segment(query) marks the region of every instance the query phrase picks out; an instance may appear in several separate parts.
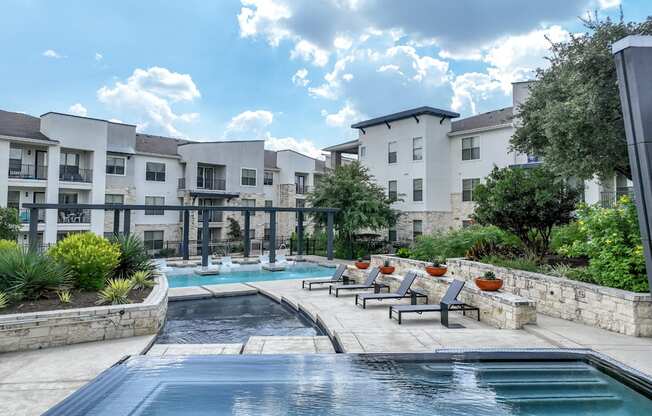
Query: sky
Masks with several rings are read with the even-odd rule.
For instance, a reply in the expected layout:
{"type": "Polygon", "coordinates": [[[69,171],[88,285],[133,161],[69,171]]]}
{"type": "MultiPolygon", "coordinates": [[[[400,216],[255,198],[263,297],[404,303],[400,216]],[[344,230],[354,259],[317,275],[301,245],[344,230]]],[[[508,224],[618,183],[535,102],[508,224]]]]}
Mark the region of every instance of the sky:
{"type": "Polygon", "coordinates": [[[0,109],[37,115],[55,111],[136,124],[140,132],[200,140],[265,139],[267,148],[275,150],[289,148],[317,157],[321,148],[358,137],[350,125],[356,121],[426,105],[459,112],[463,117],[511,105],[511,82],[531,79],[535,68],[545,66],[550,41],[561,41],[584,31],[579,17],[596,10],[601,17],[618,16],[621,6],[626,20],[639,21],[652,14],[651,0],[464,0],[452,1],[426,0],[198,0],[172,1],[1,0],[0,5],[0,109]]]}

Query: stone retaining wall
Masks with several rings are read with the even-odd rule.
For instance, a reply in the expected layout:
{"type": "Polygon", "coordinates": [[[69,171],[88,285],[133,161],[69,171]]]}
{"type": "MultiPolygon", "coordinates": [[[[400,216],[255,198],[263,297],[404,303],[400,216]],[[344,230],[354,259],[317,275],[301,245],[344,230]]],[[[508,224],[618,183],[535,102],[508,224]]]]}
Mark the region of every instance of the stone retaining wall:
{"type": "Polygon", "coordinates": [[[29,350],[94,341],[152,334],[156,334],[164,322],[167,309],[167,279],[163,276],[158,276],[156,285],[143,303],[94,307],[52,311],[5,315],[0,315],[0,352],[29,350]]]}
{"type": "Polygon", "coordinates": [[[537,311],[550,316],[577,322],[628,335],[648,337],[652,336],[652,295],[637,293],[536,273],[504,268],[462,259],[449,259],[447,263],[449,268],[449,275],[470,281],[490,270],[504,281],[503,291],[526,297],[536,302],[537,311]]]}

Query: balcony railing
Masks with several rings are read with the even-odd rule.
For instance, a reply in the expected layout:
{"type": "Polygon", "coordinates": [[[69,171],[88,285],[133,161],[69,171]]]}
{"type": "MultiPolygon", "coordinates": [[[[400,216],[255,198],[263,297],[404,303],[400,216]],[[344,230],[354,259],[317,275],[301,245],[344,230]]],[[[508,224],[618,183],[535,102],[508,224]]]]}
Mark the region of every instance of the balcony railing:
{"type": "Polygon", "coordinates": [[[90,210],[80,209],[64,209],[58,211],[58,223],[67,224],[73,224],[77,223],[82,224],[90,223],[91,218],[91,214],[90,210]]]}
{"type": "Polygon", "coordinates": [[[8,175],[10,178],[27,179],[38,179],[42,180],[47,179],[47,166],[34,165],[28,164],[16,164],[10,163],[8,175]]]}
{"type": "Polygon", "coordinates": [[[77,166],[60,165],[59,180],[69,182],[78,182],[91,183],[92,181],[93,172],[92,169],[81,169],[77,166]]]}
{"type": "Polygon", "coordinates": [[[306,194],[310,192],[310,189],[308,185],[296,184],[295,182],[295,193],[298,194],[306,194]]]}
{"type": "MultiPolygon", "coordinates": [[[[25,208],[21,208],[19,211],[19,218],[20,222],[24,224],[28,224],[30,221],[30,210],[25,208]]],[[[45,210],[39,210],[38,213],[38,222],[41,223],[45,221],[45,210]]]]}
{"type": "MultiPolygon", "coordinates": [[[[206,218],[207,218],[209,222],[223,222],[223,212],[219,211],[208,211],[206,214],[206,218]]],[[[200,210],[198,218],[199,222],[203,222],[204,220],[204,213],[200,210]]]]}
{"type": "Polygon", "coordinates": [[[203,177],[205,178],[197,177],[197,189],[214,190],[226,190],[226,180],[222,178],[209,178],[203,177]]]}
{"type": "Polygon", "coordinates": [[[629,196],[630,198],[634,198],[633,187],[620,187],[615,191],[600,192],[600,206],[604,208],[612,208],[619,199],[623,196],[629,196]]]}

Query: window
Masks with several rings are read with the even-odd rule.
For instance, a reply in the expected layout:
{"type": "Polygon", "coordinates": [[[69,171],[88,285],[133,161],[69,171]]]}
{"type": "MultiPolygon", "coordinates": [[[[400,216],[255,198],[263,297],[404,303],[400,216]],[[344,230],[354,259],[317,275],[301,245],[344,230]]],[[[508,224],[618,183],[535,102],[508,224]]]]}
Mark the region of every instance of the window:
{"type": "Polygon", "coordinates": [[[397,241],[397,232],[395,226],[393,226],[389,228],[388,233],[388,239],[390,242],[394,242],[397,241]]]}
{"type": "Polygon", "coordinates": [[[423,159],[423,139],[420,137],[415,137],[417,138],[413,138],[413,160],[415,161],[419,161],[423,159]]]}
{"type": "Polygon", "coordinates": [[[264,185],[273,185],[273,172],[271,171],[266,171],[268,170],[264,171],[264,185]]]}
{"type": "Polygon", "coordinates": [[[124,195],[118,194],[106,194],[105,197],[105,204],[124,204],[124,195]]]}
{"type": "Polygon", "coordinates": [[[16,174],[20,174],[22,171],[22,148],[15,148],[11,147],[9,153],[9,172],[16,172],[16,174]]]}
{"type": "Polygon", "coordinates": [[[146,164],[146,181],[159,181],[164,182],[166,174],[166,167],[164,163],[148,162],[146,164]]]}
{"type": "Polygon", "coordinates": [[[250,229],[249,232],[249,236],[250,240],[254,240],[256,238],[255,235],[255,229],[250,229]]]}
{"type": "Polygon", "coordinates": [[[254,207],[256,206],[256,202],[255,199],[241,199],[242,206],[249,207],[254,207]]]}
{"type": "Polygon", "coordinates": [[[215,169],[213,167],[197,166],[197,188],[202,189],[208,189],[210,190],[219,189],[217,182],[215,169]]]}
{"type": "Polygon", "coordinates": [[[480,178],[473,178],[471,179],[462,179],[462,201],[474,201],[474,197],[473,192],[476,186],[480,184],[480,178]]]}
{"type": "Polygon", "coordinates": [[[469,160],[475,160],[480,159],[480,148],[477,142],[477,138],[473,137],[468,138],[462,138],[462,161],[469,160]]]}
{"type": "Polygon", "coordinates": [[[107,156],[106,169],[106,174],[113,175],[118,175],[125,176],[126,158],[122,157],[112,156],[107,156]]]}
{"type": "Polygon", "coordinates": [[[413,239],[415,239],[423,234],[422,230],[423,224],[422,220],[413,220],[413,239]]]}
{"type": "Polygon", "coordinates": [[[254,169],[242,168],[241,171],[241,185],[244,186],[256,186],[256,170],[254,169]]]}
{"type": "Polygon", "coordinates": [[[464,219],[466,220],[462,220],[462,228],[467,228],[475,224],[474,220],[470,219],[464,219]]]}
{"type": "Polygon", "coordinates": [[[270,237],[271,230],[270,228],[266,226],[264,229],[264,234],[263,238],[265,241],[269,241],[270,237]]]}
{"type": "Polygon", "coordinates": [[[79,154],[77,153],[66,152],[62,151],[60,155],[60,165],[63,166],[73,166],[78,168],[79,166],[79,154]]]}
{"type": "MultiPolygon", "coordinates": [[[[20,208],[20,191],[13,191],[11,189],[8,193],[7,204],[7,208],[11,208],[18,209],[20,208]]],[[[22,219],[22,214],[21,216],[21,221],[22,219]]]]}
{"type": "Polygon", "coordinates": [[[393,180],[388,182],[388,196],[391,201],[396,201],[398,198],[397,185],[397,181],[393,180]]]}
{"type": "Polygon", "coordinates": [[[392,164],[397,162],[397,150],[396,152],[397,147],[397,143],[395,142],[389,142],[388,145],[388,163],[392,164]]]}
{"type": "Polygon", "coordinates": [[[423,179],[413,179],[413,201],[415,202],[419,202],[423,201],[423,179]]]}
{"type": "MultiPolygon", "coordinates": [[[[164,197],[152,196],[146,196],[145,199],[145,205],[164,205],[165,203],[165,199],[164,197]]],[[[164,210],[160,209],[146,209],[145,211],[145,215],[164,215],[164,210]]]]}
{"type": "Polygon", "coordinates": [[[296,198],[296,208],[304,208],[305,206],[305,199],[296,198]]]}
{"type": "Polygon", "coordinates": [[[272,207],[273,205],[273,201],[271,200],[265,200],[265,205],[263,206],[268,207],[272,207]]]}
{"type": "Polygon", "coordinates": [[[366,146],[360,146],[359,152],[360,158],[364,158],[366,155],[366,146]]]}
{"type": "Polygon", "coordinates": [[[158,250],[163,249],[164,231],[144,231],[144,245],[147,250],[158,250]]]}

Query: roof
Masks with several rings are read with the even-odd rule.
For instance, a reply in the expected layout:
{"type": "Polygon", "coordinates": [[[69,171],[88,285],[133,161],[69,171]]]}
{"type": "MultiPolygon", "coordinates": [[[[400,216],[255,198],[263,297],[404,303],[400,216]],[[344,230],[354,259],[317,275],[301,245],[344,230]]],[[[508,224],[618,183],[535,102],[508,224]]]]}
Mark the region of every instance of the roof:
{"type": "Polygon", "coordinates": [[[417,108],[411,109],[364,121],[351,125],[351,128],[363,128],[377,125],[422,115],[429,115],[448,118],[456,118],[460,116],[459,113],[427,106],[423,106],[417,108]]]}
{"type": "Polygon", "coordinates": [[[45,116],[49,114],[53,114],[71,117],[91,120],[110,123],[114,124],[123,125],[134,127],[138,127],[136,125],[117,121],[114,121],[103,119],[91,117],[81,116],[72,114],[50,111],[41,115],[41,117],[45,116]]]}
{"type": "Polygon", "coordinates": [[[329,152],[335,151],[342,152],[351,152],[357,154],[357,150],[360,143],[358,139],[354,139],[356,140],[352,140],[327,147],[322,149],[322,151],[329,152]]]}
{"type": "Polygon", "coordinates": [[[51,142],[57,142],[52,140],[40,132],[40,118],[25,114],[0,110],[0,135],[41,140],[51,142]]]}
{"type": "Polygon", "coordinates": [[[136,133],[136,152],[158,154],[176,156],[178,156],[177,148],[178,144],[183,143],[181,140],[167,137],[136,133]]]}
{"type": "Polygon", "coordinates": [[[264,153],[264,166],[265,168],[269,168],[276,169],[277,167],[277,151],[265,150],[264,153]]]}
{"type": "Polygon", "coordinates": [[[451,132],[471,130],[496,126],[511,123],[513,116],[513,106],[491,111],[452,122],[451,128],[451,132]]]}

